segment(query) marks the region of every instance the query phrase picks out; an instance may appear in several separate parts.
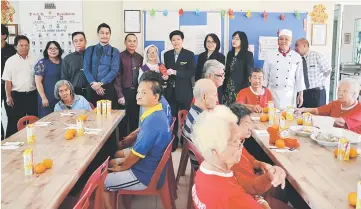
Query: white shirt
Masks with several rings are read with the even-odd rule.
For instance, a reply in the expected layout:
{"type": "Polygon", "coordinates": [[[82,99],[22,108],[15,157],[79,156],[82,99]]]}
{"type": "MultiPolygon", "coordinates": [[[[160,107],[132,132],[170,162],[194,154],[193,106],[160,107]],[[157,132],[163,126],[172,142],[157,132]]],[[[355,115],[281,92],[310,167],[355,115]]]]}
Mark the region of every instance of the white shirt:
{"type": "Polygon", "coordinates": [[[317,52],[313,51],[309,51],[304,55],[305,61],[306,59],[308,73],[309,85],[310,83],[309,89],[313,89],[313,88],[325,86],[326,82],[326,79],[325,74],[327,74],[332,70],[331,66],[324,56],[321,54],[317,52]]]}
{"type": "Polygon", "coordinates": [[[27,92],[32,91],[36,89],[35,80],[35,76],[34,67],[36,63],[36,59],[33,57],[29,55],[24,59],[18,54],[16,54],[12,56],[6,61],[2,78],[5,81],[11,81],[12,83],[12,87],[11,91],[23,92],[27,92]]]}

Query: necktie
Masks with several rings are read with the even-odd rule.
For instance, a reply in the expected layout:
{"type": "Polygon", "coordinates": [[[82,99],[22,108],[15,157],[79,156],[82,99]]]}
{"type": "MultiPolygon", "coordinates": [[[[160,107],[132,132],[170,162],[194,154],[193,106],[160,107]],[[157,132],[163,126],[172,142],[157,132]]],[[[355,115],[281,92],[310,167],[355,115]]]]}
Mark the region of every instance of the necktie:
{"type": "Polygon", "coordinates": [[[305,58],[303,57],[302,56],[303,64],[303,69],[304,79],[306,87],[306,89],[308,89],[310,85],[309,83],[308,72],[307,63],[305,58]]]}
{"type": "Polygon", "coordinates": [[[84,58],[84,52],[80,52],[79,54],[80,64],[80,70],[79,74],[80,73],[79,77],[78,86],[76,87],[81,88],[85,88],[86,86],[86,78],[83,70],[84,58]]]}
{"type": "Polygon", "coordinates": [[[136,87],[138,82],[137,83],[138,79],[138,75],[139,71],[137,68],[136,62],[135,55],[131,55],[131,60],[132,76],[132,81],[133,87],[136,87]]]}
{"type": "Polygon", "coordinates": [[[95,74],[96,72],[96,78],[95,78],[98,82],[97,77],[98,79],[98,70],[100,63],[101,58],[103,53],[103,48],[101,45],[98,51],[97,49],[97,55],[96,53],[97,57],[96,64],[95,74]]]}

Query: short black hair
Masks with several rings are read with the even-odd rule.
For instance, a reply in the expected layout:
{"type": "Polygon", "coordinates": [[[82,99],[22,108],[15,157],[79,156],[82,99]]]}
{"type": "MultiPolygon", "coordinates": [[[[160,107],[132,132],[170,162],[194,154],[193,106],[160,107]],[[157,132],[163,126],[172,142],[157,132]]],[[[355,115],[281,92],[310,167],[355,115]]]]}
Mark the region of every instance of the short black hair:
{"type": "MultiPolygon", "coordinates": [[[[236,36],[237,35],[239,36],[241,43],[241,47],[240,52],[243,53],[247,52],[248,50],[249,44],[247,36],[245,32],[239,31],[237,31],[233,33],[232,38],[236,36]]],[[[234,49],[236,48],[232,47],[232,51],[236,50],[234,49]]]]}
{"type": "Polygon", "coordinates": [[[237,124],[239,125],[241,120],[245,117],[248,116],[250,116],[252,112],[248,109],[245,105],[237,103],[232,103],[234,104],[229,105],[230,110],[237,116],[237,124]]]}
{"type": "Polygon", "coordinates": [[[125,38],[125,42],[127,40],[128,36],[132,36],[131,35],[136,37],[137,40],[137,37],[134,33],[130,33],[126,35],[125,38]]]}
{"type": "Polygon", "coordinates": [[[25,40],[29,43],[27,44],[30,44],[30,42],[28,38],[26,36],[22,35],[19,35],[15,37],[14,42],[14,46],[17,46],[19,41],[21,40],[25,40]]]}
{"type": "Polygon", "coordinates": [[[72,33],[72,40],[73,40],[75,36],[81,34],[79,35],[83,35],[83,36],[86,41],[86,38],[85,33],[81,31],[77,31],[77,32],[72,33]]]}
{"type": "Polygon", "coordinates": [[[110,33],[111,33],[111,29],[109,25],[105,23],[101,23],[97,28],[97,33],[99,33],[100,29],[103,28],[108,28],[110,33]]]}
{"type": "Polygon", "coordinates": [[[181,37],[182,41],[184,39],[184,35],[182,31],[178,30],[174,30],[176,31],[172,31],[169,35],[169,39],[172,40],[172,37],[176,35],[182,36],[181,37]]]}
{"type": "Polygon", "coordinates": [[[208,51],[207,46],[206,48],[207,38],[210,37],[212,38],[215,43],[216,41],[216,46],[215,51],[216,51],[218,52],[220,48],[220,41],[217,35],[213,33],[208,34],[205,38],[204,43],[205,52],[206,51],[208,51]]]}
{"type": "Polygon", "coordinates": [[[6,38],[8,38],[9,34],[8,28],[3,24],[1,24],[1,35],[6,35],[6,38]]]}
{"type": "Polygon", "coordinates": [[[263,73],[263,70],[260,68],[252,68],[250,75],[251,78],[252,76],[252,74],[255,73],[263,73]]]}
{"type": "Polygon", "coordinates": [[[159,94],[159,101],[163,94],[162,79],[160,73],[158,73],[154,71],[146,71],[148,72],[144,72],[142,76],[140,78],[139,83],[142,82],[151,82],[152,84],[152,90],[153,94],[159,94]]]}
{"type": "Polygon", "coordinates": [[[44,58],[45,58],[49,59],[48,50],[51,44],[53,44],[57,47],[59,51],[58,58],[60,59],[63,53],[63,49],[61,48],[59,43],[56,41],[49,41],[46,46],[44,52],[43,50],[43,54],[44,58]]]}

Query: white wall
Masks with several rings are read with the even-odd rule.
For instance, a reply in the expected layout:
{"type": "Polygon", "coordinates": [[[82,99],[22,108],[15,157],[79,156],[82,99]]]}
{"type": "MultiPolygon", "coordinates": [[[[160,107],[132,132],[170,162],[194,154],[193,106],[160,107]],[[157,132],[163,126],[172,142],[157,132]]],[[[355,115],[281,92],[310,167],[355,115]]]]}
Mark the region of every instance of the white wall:
{"type": "Polygon", "coordinates": [[[361,18],[361,5],[346,5],[344,6],[343,17],[342,35],[341,56],[341,62],[353,62],[353,49],[355,37],[354,30],[355,32],[355,19],[361,18]],[[344,44],[344,34],[346,33],[351,33],[351,43],[349,44],[344,44]]]}

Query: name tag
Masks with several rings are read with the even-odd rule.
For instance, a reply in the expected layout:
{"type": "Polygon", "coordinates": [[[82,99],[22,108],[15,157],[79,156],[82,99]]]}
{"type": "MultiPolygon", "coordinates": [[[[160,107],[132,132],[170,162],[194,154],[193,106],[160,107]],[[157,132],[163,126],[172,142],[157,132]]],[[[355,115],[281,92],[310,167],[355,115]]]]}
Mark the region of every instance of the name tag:
{"type": "Polygon", "coordinates": [[[186,62],[180,62],[180,65],[184,65],[188,63],[186,62]]]}
{"type": "Polygon", "coordinates": [[[85,69],[80,69],[82,71],[85,69]]]}
{"type": "Polygon", "coordinates": [[[310,65],[310,67],[315,67],[315,65],[310,65]]]}

